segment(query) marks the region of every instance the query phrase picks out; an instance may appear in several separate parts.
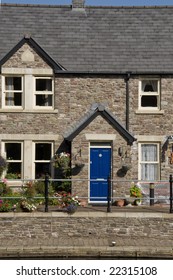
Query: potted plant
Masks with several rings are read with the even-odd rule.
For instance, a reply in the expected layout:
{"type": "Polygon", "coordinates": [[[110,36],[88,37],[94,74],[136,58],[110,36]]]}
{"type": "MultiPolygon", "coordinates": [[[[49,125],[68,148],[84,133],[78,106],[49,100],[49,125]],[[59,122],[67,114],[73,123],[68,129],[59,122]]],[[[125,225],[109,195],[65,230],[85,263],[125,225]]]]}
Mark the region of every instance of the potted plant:
{"type": "Polygon", "coordinates": [[[139,186],[133,182],[132,183],[130,189],[130,196],[133,197],[138,198],[134,200],[134,204],[136,205],[140,205],[141,203],[142,192],[139,186]]]}
{"type": "Polygon", "coordinates": [[[57,195],[59,201],[59,205],[61,208],[65,208],[65,209],[68,214],[72,214],[76,212],[77,208],[80,204],[79,199],[78,201],[78,196],[70,194],[70,193],[63,192],[60,194],[56,194],[56,197],[57,195]]]}

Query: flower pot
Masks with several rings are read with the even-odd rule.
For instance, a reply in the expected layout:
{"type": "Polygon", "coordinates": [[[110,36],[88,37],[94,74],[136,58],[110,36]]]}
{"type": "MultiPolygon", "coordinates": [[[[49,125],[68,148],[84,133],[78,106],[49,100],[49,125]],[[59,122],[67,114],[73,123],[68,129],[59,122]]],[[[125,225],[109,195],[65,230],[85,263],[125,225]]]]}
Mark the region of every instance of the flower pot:
{"type": "Polygon", "coordinates": [[[134,203],[136,206],[140,206],[142,202],[141,201],[140,199],[136,199],[134,202],[134,203]]]}
{"type": "Polygon", "coordinates": [[[121,207],[123,207],[125,205],[125,201],[123,199],[119,199],[121,200],[116,201],[116,206],[121,207]]]}
{"type": "Polygon", "coordinates": [[[77,209],[77,205],[71,204],[69,204],[66,208],[67,213],[70,214],[74,214],[75,213],[77,209]]]}

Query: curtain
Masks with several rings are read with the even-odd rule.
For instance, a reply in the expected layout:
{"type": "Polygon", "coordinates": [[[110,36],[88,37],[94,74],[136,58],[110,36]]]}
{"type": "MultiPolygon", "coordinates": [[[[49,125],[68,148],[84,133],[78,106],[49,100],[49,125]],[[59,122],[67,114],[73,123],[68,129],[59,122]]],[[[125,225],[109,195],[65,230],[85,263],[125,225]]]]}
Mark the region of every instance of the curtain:
{"type": "Polygon", "coordinates": [[[158,81],[156,80],[144,80],[146,81],[142,81],[142,90],[143,92],[147,92],[151,91],[152,92],[156,92],[158,91],[157,87],[158,81]]]}
{"type": "Polygon", "coordinates": [[[10,92],[6,92],[5,101],[6,105],[9,106],[14,106],[14,92],[12,92],[14,89],[13,77],[6,77],[5,80],[5,89],[10,92]]]}

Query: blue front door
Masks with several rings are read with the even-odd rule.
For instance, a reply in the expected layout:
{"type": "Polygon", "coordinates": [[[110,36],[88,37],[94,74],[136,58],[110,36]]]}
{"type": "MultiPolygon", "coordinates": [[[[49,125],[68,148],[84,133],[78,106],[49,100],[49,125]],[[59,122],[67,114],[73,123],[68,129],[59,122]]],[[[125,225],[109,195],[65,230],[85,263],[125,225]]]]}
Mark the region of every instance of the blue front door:
{"type": "Polygon", "coordinates": [[[90,148],[90,197],[90,201],[107,201],[108,191],[108,184],[107,179],[110,174],[111,170],[111,148],[98,148],[92,147],[94,148],[90,148]]]}

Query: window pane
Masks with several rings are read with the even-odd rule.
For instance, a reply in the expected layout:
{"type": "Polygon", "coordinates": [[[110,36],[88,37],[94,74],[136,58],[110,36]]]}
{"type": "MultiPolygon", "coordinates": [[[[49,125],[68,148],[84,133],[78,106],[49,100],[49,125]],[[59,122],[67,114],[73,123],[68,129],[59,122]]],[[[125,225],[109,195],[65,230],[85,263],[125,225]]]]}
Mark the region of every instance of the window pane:
{"type": "Polygon", "coordinates": [[[145,92],[157,92],[158,90],[158,81],[156,80],[144,80],[146,81],[142,81],[142,91],[145,92]]]}
{"type": "Polygon", "coordinates": [[[144,107],[157,107],[157,96],[151,96],[153,95],[149,96],[144,96],[144,94],[141,98],[141,106],[144,107]]]}
{"type": "Polygon", "coordinates": [[[36,106],[52,106],[52,95],[36,95],[36,106]]]}
{"type": "Polygon", "coordinates": [[[36,91],[52,91],[52,80],[50,79],[36,79],[36,91]]]}
{"type": "Polygon", "coordinates": [[[141,180],[158,180],[158,164],[141,164],[141,180]]]}
{"type": "Polygon", "coordinates": [[[35,163],[35,177],[36,179],[41,178],[42,178],[47,174],[51,175],[50,174],[50,163],[35,163]]]}
{"type": "Polygon", "coordinates": [[[5,100],[5,105],[8,106],[21,106],[22,104],[22,95],[23,94],[19,93],[14,92],[16,93],[11,92],[7,92],[9,93],[6,93],[5,100]]]}
{"type": "Polygon", "coordinates": [[[37,143],[36,146],[36,152],[35,159],[38,160],[50,160],[51,158],[51,144],[47,143],[37,143]]]}
{"type": "Polygon", "coordinates": [[[9,92],[5,94],[5,105],[10,106],[14,106],[14,93],[13,92],[9,92]]]}
{"type": "Polygon", "coordinates": [[[8,90],[22,90],[22,88],[21,77],[5,77],[5,89],[8,90]]]}
{"type": "Polygon", "coordinates": [[[7,160],[21,160],[21,143],[5,143],[6,154],[7,160]]]}
{"type": "Polygon", "coordinates": [[[15,162],[10,162],[9,161],[8,166],[7,174],[12,173],[12,174],[16,174],[16,178],[19,178],[20,180],[21,176],[21,163],[15,162]]]}
{"type": "Polygon", "coordinates": [[[141,147],[141,157],[142,161],[147,161],[145,162],[153,161],[157,161],[158,156],[157,155],[157,145],[155,144],[142,144],[141,147]]]}

